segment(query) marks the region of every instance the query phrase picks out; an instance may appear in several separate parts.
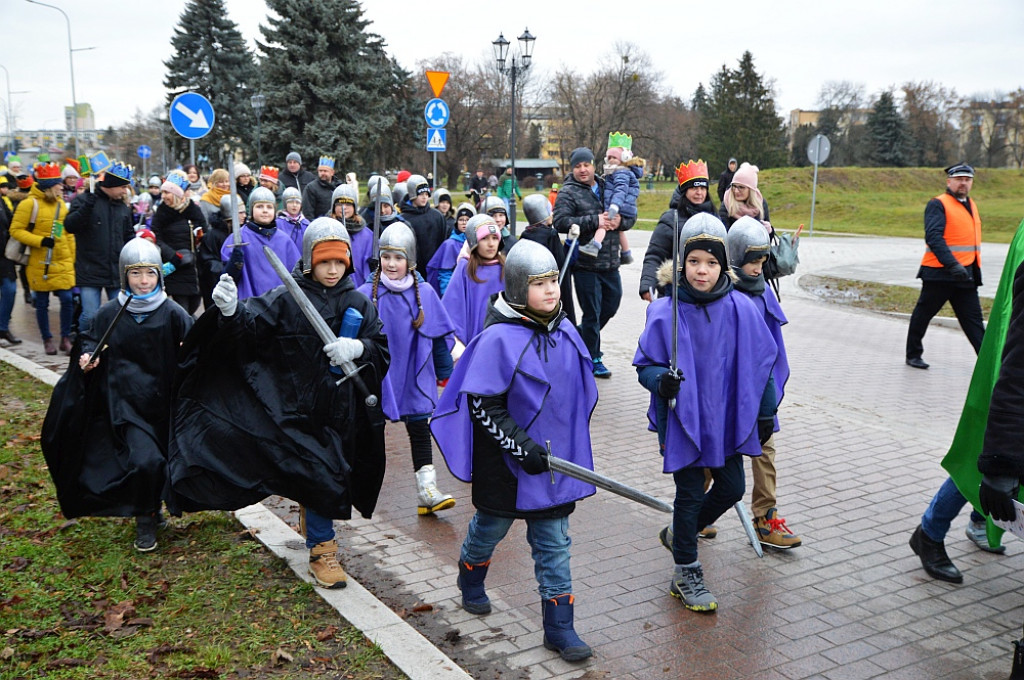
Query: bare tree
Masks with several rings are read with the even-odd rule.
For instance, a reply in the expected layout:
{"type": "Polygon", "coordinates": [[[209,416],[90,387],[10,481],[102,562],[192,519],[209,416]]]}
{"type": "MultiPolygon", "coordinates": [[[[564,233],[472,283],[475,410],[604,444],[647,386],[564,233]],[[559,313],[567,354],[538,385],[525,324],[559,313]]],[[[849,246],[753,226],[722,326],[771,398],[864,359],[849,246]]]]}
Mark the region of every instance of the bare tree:
{"type": "Polygon", "coordinates": [[[903,98],[902,111],[912,138],[909,161],[912,166],[940,166],[952,162],[957,146],[957,132],[954,122],[959,102],[956,92],[931,81],[907,82],[902,87],[903,98]]]}
{"type": "Polygon", "coordinates": [[[865,111],[867,98],[864,85],[850,81],[828,81],[822,86],[818,99],[820,109],[816,132],[829,138],[832,150],[828,165],[837,166],[861,164],[867,160],[867,149],[860,143],[864,136],[862,128],[866,121],[865,111]]]}

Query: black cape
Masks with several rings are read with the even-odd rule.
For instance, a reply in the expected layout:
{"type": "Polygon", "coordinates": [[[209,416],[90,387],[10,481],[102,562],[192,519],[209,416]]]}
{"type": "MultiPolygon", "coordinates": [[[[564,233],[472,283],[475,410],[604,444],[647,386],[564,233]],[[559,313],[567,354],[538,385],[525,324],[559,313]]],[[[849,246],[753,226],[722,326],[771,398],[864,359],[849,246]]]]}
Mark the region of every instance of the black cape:
{"type": "Polygon", "coordinates": [[[84,516],[131,516],[158,511],[166,480],[166,460],[170,421],[170,405],[178,348],[192,324],[192,317],[170,298],[140,322],[126,311],[115,328],[97,367],[85,374],[78,365],[81,353],[91,352],[121,307],[116,300],[104,304],[94,317],[92,327],[80,335],[72,351],[68,368],[55,387],[43,425],[41,444],[62,512],[68,518],[84,516]]]}
{"type": "Polygon", "coordinates": [[[215,307],[203,315],[185,340],[173,408],[174,423],[169,452],[169,474],[175,503],[187,511],[209,509],[236,510],[276,494],[292,499],[328,518],[349,520],[353,505],[364,517],[371,518],[383,480],[385,466],[384,433],[385,416],[379,405],[381,383],[389,366],[390,356],[382,324],[370,299],[355,290],[349,276],[330,289],[297,273],[294,278],[337,336],[345,310],[352,306],[364,316],[359,336],[366,348],[356,363],[363,382],[378,398],[378,407],[367,407],[350,380],[336,386],[337,375],[331,374],[321,339],[283,286],[238,303],[236,315],[225,319],[215,307]]]}

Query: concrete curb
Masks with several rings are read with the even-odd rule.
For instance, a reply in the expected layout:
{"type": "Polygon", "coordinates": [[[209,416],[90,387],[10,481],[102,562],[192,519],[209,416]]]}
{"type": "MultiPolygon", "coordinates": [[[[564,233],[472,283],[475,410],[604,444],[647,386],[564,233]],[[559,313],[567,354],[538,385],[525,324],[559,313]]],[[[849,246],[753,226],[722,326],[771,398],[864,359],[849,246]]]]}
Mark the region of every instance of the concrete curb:
{"type": "MultiPolygon", "coordinates": [[[[330,590],[314,587],[317,594],[343,617],[383,650],[385,655],[412,680],[473,680],[471,676],[428,640],[350,576],[346,589],[330,590]]],[[[293,571],[302,581],[313,582],[307,572],[308,554],[303,538],[262,504],[256,504],[236,511],[234,515],[246,528],[253,529],[257,539],[275,555],[286,560],[293,571]]],[[[58,382],[60,375],[10,351],[0,348],[0,360],[25,372],[51,387],[58,382]]]]}

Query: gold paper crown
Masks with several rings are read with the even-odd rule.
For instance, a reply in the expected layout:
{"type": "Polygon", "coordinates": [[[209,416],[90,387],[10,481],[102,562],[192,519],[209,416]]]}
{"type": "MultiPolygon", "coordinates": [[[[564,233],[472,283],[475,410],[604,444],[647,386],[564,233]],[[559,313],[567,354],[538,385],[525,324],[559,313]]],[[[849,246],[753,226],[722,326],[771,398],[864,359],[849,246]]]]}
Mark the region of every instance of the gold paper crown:
{"type": "Polygon", "coordinates": [[[691,159],[685,164],[681,164],[675,171],[679,185],[683,184],[690,180],[699,179],[709,180],[707,164],[701,159],[695,162],[691,159]]]}
{"type": "Polygon", "coordinates": [[[610,148],[615,147],[620,147],[627,150],[631,150],[632,136],[617,131],[609,134],[607,146],[610,148]]]}

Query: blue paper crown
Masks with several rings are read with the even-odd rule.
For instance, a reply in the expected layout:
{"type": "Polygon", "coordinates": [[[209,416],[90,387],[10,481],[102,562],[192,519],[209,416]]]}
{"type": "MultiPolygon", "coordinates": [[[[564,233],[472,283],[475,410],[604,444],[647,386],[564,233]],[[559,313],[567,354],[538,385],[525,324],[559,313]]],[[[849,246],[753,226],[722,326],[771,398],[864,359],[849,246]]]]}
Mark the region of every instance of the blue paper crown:
{"type": "Polygon", "coordinates": [[[165,181],[176,185],[184,191],[189,189],[191,184],[187,176],[179,171],[173,171],[166,177],[165,181]]]}
{"type": "Polygon", "coordinates": [[[119,178],[131,184],[133,174],[133,170],[132,166],[120,163],[121,162],[114,162],[106,171],[106,172],[119,178]]]}
{"type": "Polygon", "coordinates": [[[335,165],[335,158],[323,156],[319,158],[318,167],[322,166],[334,169],[335,165]]]}

